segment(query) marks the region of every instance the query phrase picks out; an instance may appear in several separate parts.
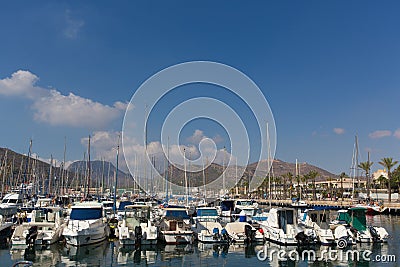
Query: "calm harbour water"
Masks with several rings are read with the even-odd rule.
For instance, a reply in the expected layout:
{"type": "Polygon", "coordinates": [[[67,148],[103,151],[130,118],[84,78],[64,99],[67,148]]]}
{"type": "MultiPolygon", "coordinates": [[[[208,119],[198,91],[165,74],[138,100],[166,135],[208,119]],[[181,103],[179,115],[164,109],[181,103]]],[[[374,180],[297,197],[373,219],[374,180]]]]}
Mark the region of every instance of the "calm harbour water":
{"type": "MultiPolygon", "coordinates": [[[[384,226],[392,237],[387,244],[381,244],[369,245],[365,244],[353,246],[351,250],[363,251],[368,250],[372,251],[370,259],[375,260],[377,255],[387,256],[394,255],[396,259],[394,262],[377,262],[338,260],[331,262],[320,261],[310,262],[306,261],[278,260],[277,255],[271,260],[260,261],[257,257],[257,251],[264,249],[277,251],[282,248],[268,243],[264,245],[249,246],[243,245],[232,245],[228,246],[196,244],[180,246],[167,245],[152,247],[143,247],[140,251],[132,247],[120,247],[118,241],[110,242],[105,242],[96,245],[79,248],[54,245],[47,249],[23,250],[12,250],[8,247],[0,248],[0,266],[10,266],[18,260],[26,260],[33,261],[35,266],[151,266],[265,266],[389,266],[398,266],[397,261],[400,263],[400,217],[383,215],[381,216],[367,217],[368,224],[384,226]]],[[[318,247],[313,248],[319,255],[326,247],[318,247]]],[[[297,248],[284,248],[289,252],[297,248]]]]}

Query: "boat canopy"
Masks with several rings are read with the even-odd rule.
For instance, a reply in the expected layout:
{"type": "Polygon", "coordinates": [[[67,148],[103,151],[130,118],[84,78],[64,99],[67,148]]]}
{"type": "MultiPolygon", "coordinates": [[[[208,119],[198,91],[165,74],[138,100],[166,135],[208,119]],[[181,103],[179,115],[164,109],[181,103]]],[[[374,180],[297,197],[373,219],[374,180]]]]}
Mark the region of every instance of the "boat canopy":
{"type": "Polygon", "coordinates": [[[118,208],[119,211],[123,211],[125,208],[125,206],[129,205],[133,205],[134,203],[130,201],[121,201],[118,208]]]}
{"type": "Polygon", "coordinates": [[[187,214],[186,210],[182,209],[168,209],[167,208],[165,217],[167,217],[169,219],[173,218],[176,219],[190,219],[189,215],[187,214]]]}
{"type": "Polygon", "coordinates": [[[350,208],[349,211],[350,215],[349,216],[350,220],[349,224],[357,230],[360,231],[365,231],[366,229],[366,208],[356,207],[354,208],[350,208]]]}
{"type": "Polygon", "coordinates": [[[73,220],[93,220],[97,219],[102,218],[102,209],[101,207],[99,208],[89,208],[91,209],[85,208],[74,208],[71,210],[70,219],[73,220]]]}

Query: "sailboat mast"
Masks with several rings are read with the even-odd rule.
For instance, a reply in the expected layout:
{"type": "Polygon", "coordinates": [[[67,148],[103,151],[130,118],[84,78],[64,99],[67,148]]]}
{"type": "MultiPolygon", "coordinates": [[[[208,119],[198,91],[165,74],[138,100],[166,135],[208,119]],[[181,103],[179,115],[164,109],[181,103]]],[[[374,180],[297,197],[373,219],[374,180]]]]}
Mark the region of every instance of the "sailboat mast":
{"type": "Polygon", "coordinates": [[[105,177],[104,173],[105,169],[105,165],[104,156],[102,159],[102,176],[101,180],[102,178],[101,187],[101,194],[104,195],[104,187],[105,177]]]}
{"type": "Polygon", "coordinates": [[[268,191],[269,205],[271,209],[272,192],[271,191],[271,175],[270,158],[270,154],[269,131],[269,126],[267,122],[266,127],[266,133],[268,149],[267,154],[267,162],[268,180],[268,191]]]}
{"type": "Polygon", "coordinates": [[[226,193],[226,188],[225,173],[225,149],[226,149],[224,145],[223,154],[223,170],[222,168],[223,174],[222,172],[223,178],[223,197],[226,193]]]}
{"type": "Polygon", "coordinates": [[[206,186],[205,173],[204,164],[204,160],[202,156],[202,166],[203,164],[202,168],[203,182],[203,191],[204,199],[204,203],[208,203],[206,201],[206,186]]]}
{"type": "Polygon", "coordinates": [[[64,193],[64,188],[65,170],[66,153],[66,137],[64,137],[64,150],[63,159],[62,168],[61,172],[62,170],[61,181],[61,190],[60,194],[63,195],[64,193]]]}
{"type": "Polygon", "coordinates": [[[186,204],[188,207],[188,196],[189,198],[188,191],[188,183],[186,169],[186,150],[184,147],[184,175],[185,183],[186,199],[186,204]]]}
{"type": "Polygon", "coordinates": [[[353,152],[352,165],[353,178],[352,185],[352,199],[354,202],[355,196],[355,180],[357,176],[358,178],[358,137],[356,134],[355,139],[354,148],[353,152]]]}
{"type": "Polygon", "coordinates": [[[119,144],[120,140],[120,136],[118,136],[117,148],[116,157],[116,171],[115,178],[114,195],[114,201],[113,205],[114,215],[115,217],[116,211],[116,197],[117,189],[118,179],[119,157],[119,149],[120,145],[119,144]]]}
{"type": "Polygon", "coordinates": [[[50,196],[51,192],[52,176],[53,176],[52,172],[53,172],[52,168],[53,164],[53,158],[51,154],[50,165],[49,175],[48,188],[48,193],[50,196]]]}
{"type": "Polygon", "coordinates": [[[167,145],[167,163],[166,176],[165,180],[166,196],[166,203],[168,203],[169,194],[168,189],[168,182],[169,166],[170,168],[169,161],[169,138],[168,136],[167,145]]]}
{"type": "Polygon", "coordinates": [[[4,162],[2,170],[3,170],[2,177],[2,192],[1,196],[4,197],[4,192],[5,178],[7,171],[7,161],[8,149],[6,149],[5,152],[4,162]]]}
{"type": "Polygon", "coordinates": [[[86,197],[88,197],[90,195],[91,175],[91,164],[90,141],[91,137],[89,134],[88,143],[88,156],[87,169],[88,171],[87,176],[88,174],[87,179],[87,193],[86,197]]]}

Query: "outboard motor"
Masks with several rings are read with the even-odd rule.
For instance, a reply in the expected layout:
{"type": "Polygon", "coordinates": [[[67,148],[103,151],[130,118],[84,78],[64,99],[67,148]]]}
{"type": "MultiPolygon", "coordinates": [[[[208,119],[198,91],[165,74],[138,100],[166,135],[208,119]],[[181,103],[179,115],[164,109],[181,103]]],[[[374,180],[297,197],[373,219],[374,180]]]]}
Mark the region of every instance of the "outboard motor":
{"type": "Polygon", "coordinates": [[[138,245],[136,246],[141,245],[142,235],[142,230],[141,226],[136,226],[134,231],[135,235],[135,244],[138,245]]]}
{"type": "Polygon", "coordinates": [[[372,238],[373,238],[373,242],[376,242],[380,240],[380,237],[377,231],[373,226],[371,226],[367,227],[369,228],[372,238]]]}
{"type": "Polygon", "coordinates": [[[255,231],[253,231],[252,226],[247,224],[246,223],[245,228],[246,242],[250,242],[249,243],[253,241],[255,237],[255,231]]]}
{"type": "Polygon", "coordinates": [[[299,232],[295,237],[299,244],[300,245],[306,245],[310,244],[310,240],[311,241],[309,236],[308,236],[302,231],[303,232],[299,232]]]}
{"type": "Polygon", "coordinates": [[[29,245],[34,245],[38,234],[38,228],[37,226],[34,226],[30,227],[30,228],[26,237],[26,244],[29,245]]]}
{"type": "Polygon", "coordinates": [[[216,226],[214,229],[213,227],[213,239],[215,240],[219,240],[220,238],[219,230],[216,226]]]}

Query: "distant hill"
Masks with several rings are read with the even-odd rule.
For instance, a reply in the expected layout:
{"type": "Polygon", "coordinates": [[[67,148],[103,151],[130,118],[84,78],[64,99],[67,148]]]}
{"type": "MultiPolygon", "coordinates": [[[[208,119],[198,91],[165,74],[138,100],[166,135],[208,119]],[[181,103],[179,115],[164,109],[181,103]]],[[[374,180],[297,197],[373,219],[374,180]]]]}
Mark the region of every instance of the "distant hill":
{"type": "MultiPolygon", "coordinates": [[[[250,164],[247,167],[237,166],[238,173],[243,173],[242,179],[246,180],[250,177],[252,177],[257,167],[257,175],[261,177],[266,177],[268,173],[267,170],[268,165],[266,160],[262,160],[262,161],[250,164]]],[[[318,181],[325,180],[330,177],[335,178],[338,176],[321,168],[305,163],[298,163],[298,166],[301,176],[311,171],[315,171],[319,174],[316,179],[318,181]]],[[[273,163],[273,172],[274,176],[281,176],[289,172],[295,175],[295,163],[290,163],[275,159],[273,163]]],[[[213,163],[208,167],[206,168],[204,172],[206,179],[206,183],[209,183],[221,176],[224,168],[218,164],[213,163]]],[[[184,185],[185,181],[184,175],[184,171],[181,169],[171,165],[169,171],[168,180],[179,185],[184,185]]],[[[203,185],[203,171],[195,172],[191,172],[187,171],[187,176],[191,187],[195,187],[203,185]]],[[[236,166],[229,166],[225,172],[226,177],[235,177],[236,170],[236,166]]],[[[193,168],[199,168],[199,166],[194,166],[193,168]]]]}
{"type": "MultiPolygon", "coordinates": [[[[309,173],[311,171],[315,171],[319,174],[316,179],[318,181],[325,180],[330,177],[333,178],[337,177],[337,175],[331,173],[319,167],[305,163],[298,163],[299,174],[302,175],[309,173]]],[[[274,176],[281,176],[289,172],[295,175],[296,169],[296,163],[291,163],[285,162],[278,159],[275,159],[273,163],[273,168],[274,176]]],[[[258,164],[259,166],[259,171],[265,175],[267,174],[267,160],[262,160],[262,161],[254,163],[248,165],[248,170],[254,171],[258,164]]]]}
{"type": "MultiPolygon", "coordinates": [[[[35,173],[38,177],[43,177],[43,180],[48,179],[50,167],[50,164],[37,159],[30,159],[28,169],[27,168],[27,156],[15,152],[5,148],[0,148],[0,167],[4,165],[5,152],[7,151],[7,157],[6,170],[9,176],[12,170],[14,179],[17,178],[20,182],[25,172],[28,175],[28,181],[34,165],[35,173]]],[[[111,187],[113,182],[116,169],[112,163],[95,160],[91,162],[91,182],[92,186],[98,185],[104,175],[106,187],[111,187]]],[[[247,167],[239,166],[237,168],[238,173],[244,173],[239,179],[246,180],[254,174],[255,170],[258,165],[258,171],[257,176],[262,177],[267,177],[267,160],[262,161],[250,164],[247,167]]],[[[76,183],[77,180],[84,181],[86,175],[87,161],[74,161],[67,169],[68,181],[76,183]]],[[[312,170],[319,173],[317,181],[325,180],[330,177],[337,178],[337,175],[331,173],[321,168],[305,163],[298,163],[300,175],[304,175],[312,170]]],[[[295,175],[295,163],[290,163],[275,159],[273,165],[274,176],[281,176],[289,172],[295,175]]],[[[169,169],[168,180],[178,185],[184,185],[185,182],[183,170],[170,164],[169,169]]],[[[218,164],[212,163],[204,172],[207,184],[218,178],[223,172],[223,167],[218,164]]],[[[196,172],[187,172],[187,176],[191,187],[195,187],[203,185],[203,171],[196,172]]],[[[118,174],[119,180],[118,187],[122,187],[133,186],[133,180],[131,175],[119,170],[118,174]]],[[[236,166],[229,166],[225,173],[226,177],[235,177],[236,170],[236,166]]],[[[61,168],[57,167],[53,167],[52,172],[55,177],[61,177],[61,168]]],[[[192,169],[201,169],[200,166],[192,166],[192,169]]]]}
{"type": "MultiPolygon", "coordinates": [[[[90,163],[92,184],[96,185],[99,180],[100,182],[104,178],[105,183],[106,187],[112,187],[116,171],[116,167],[110,162],[106,161],[95,160],[90,163]]],[[[68,166],[68,170],[74,173],[78,173],[83,176],[87,174],[87,161],[76,161],[68,166]]],[[[127,186],[129,182],[131,186],[133,180],[131,176],[123,171],[119,170],[118,173],[118,186],[127,186]]]]}

